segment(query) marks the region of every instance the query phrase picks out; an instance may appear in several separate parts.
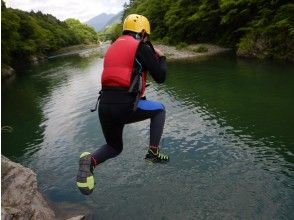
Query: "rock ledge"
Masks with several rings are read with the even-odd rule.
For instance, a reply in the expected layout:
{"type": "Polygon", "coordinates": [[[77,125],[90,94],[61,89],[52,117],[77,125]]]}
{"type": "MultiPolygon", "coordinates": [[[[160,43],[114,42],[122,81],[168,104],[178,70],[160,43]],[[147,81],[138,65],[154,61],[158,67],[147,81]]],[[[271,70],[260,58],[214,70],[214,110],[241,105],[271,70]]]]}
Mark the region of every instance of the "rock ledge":
{"type": "Polygon", "coordinates": [[[55,215],[54,213],[40,192],[38,192],[36,174],[31,170],[11,161],[7,158],[1,155],[1,186],[2,194],[1,201],[2,205],[1,210],[1,216],[3,220],[14,219],[49,219],[55,219],[55,215]]]}

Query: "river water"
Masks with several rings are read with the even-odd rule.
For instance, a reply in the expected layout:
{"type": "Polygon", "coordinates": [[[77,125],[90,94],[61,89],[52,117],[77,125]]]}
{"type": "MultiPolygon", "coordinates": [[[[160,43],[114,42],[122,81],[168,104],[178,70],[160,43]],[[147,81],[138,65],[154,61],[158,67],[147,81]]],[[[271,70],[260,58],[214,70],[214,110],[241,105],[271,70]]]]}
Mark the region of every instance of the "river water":
{"type": "Polygon", "coordinates": [[[92,152],[105,142],[96,112],[90,112],[96,101],[103,60],[95,57],[84,59],[76,57],[59,58],[40,65],[18,69],[19,75],[13,80],[2,83],[2,126],[12,126],[13,132],[2,132],[2,153],[11,159],[31,168],[37,173],[40,190],[53,204],[59,216],[67,212],[78,214],[90,213],[91,219],[294,219],[294,100],[294,68],[292,64],[243,60],[226,55],[195,60],[177,61],[169,62],[167,83],[159,85],[152,82],[147,89],[147,99],[162,101],[167,109],[166,123],[161,145],[162,150],[170,155],[171,161],[165,165],[148,164],[143,160],[148,144],[148,121],[127,125],[124,131],[124,150],[121,155],[104,163],[96,168],[95,173],[96,188],[92,195],[87,197],[80,194],[75,185],[75,178],[80,152],[88,151],[92,152]]]}

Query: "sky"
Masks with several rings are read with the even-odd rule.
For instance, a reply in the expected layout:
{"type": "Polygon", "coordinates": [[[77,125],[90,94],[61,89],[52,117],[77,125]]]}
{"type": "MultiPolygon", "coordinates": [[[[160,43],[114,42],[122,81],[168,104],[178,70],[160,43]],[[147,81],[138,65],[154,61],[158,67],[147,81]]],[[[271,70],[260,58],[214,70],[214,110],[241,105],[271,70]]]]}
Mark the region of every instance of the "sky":
{"type": "Polygon", "coordinates": [[[40,11],[46,14],[51,14],[60,20],[64,20],[68,18],[74,18],[78,19],[82,22],[85,22],[94,17],[102,13],[115,14],[122,10],[123,10],[123,6],[125,2],[129,4],[129,0],[3,0],[6,2],[6,6],[9,7],[26,11],[40,11]]]}

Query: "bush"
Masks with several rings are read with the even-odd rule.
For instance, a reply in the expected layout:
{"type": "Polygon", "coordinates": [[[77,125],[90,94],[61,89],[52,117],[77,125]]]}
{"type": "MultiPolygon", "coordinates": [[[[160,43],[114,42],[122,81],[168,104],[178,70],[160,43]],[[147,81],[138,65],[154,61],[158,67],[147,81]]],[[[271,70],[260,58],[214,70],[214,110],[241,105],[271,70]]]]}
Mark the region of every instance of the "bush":
{"type": "Polygon", "coordinates": [[[207,50],[209,49],[204,46],[200,46],[192,50],[195,52],[198,53],[203,53],[209,51],[207,50]]]}
{"type": "Polygon", "coordinates": [[[180,42],[177,46],[176,44],[176,49],[180,50],[184,49],[188,47],[188,44],[184,42],[180,42]]]}

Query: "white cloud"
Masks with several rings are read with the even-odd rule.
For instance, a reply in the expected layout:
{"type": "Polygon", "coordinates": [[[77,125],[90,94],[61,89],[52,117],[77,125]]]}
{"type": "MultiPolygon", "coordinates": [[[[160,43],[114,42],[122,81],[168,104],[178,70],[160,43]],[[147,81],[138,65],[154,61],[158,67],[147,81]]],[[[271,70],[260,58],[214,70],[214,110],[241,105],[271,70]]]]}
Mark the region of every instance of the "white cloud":
{"type": "Polygon", "coordinates": [[[68,18],[74,18],[78,19],[83,22],[84,22],[97,15],[103,13],[117,13],[122,10],[123,10],[123,6],[125,2],[129,3],[129,0],[5,0],[6,6],[23,10],[28,11],[42,11],[40,12],[51,14],[61,20],[64,20],[68,18]]]}

